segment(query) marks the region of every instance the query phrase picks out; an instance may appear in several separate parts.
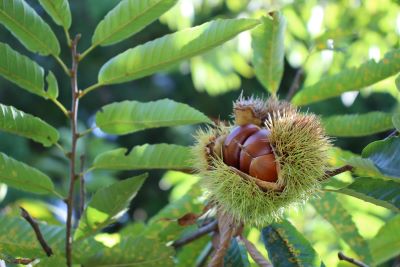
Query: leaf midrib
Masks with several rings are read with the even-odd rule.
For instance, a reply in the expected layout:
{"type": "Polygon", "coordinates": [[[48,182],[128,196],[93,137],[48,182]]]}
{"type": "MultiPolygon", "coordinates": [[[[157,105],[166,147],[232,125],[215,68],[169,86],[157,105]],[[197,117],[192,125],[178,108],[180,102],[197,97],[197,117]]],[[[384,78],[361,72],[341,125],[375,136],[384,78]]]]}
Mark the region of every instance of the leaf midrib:
{"type": "MultiPolygon", "coordinates": [[[[34,92],[39,95],[42,96],[41,92],[43,88],[40,88],[36,87],[36,85],[29,80],[27,79],[23,79],[22,76],[20,76],[16,74],[13,72],[8,71],[0,66],[0,71],[8,75],[14,79],[17,80],[21,81],[27,84],[28,86],[29,87],[34,89],[32,90],[35,90],[30,92],[34,92]]],[[[25,89],[29,91],[31,90],[24,88],[25,89]]]]}
{"type": "MultiPolygon", "coordinates": [[[[126,77],[137,75],[137,73],[148,71],[150,69],[154,68],[156,65],[158,69],[162,68],[166,65],[170,64],[170,63],[175,61],[179,61],[186,58],[190,58],[198,54],[208,50],[214,47],[219,45],[227,40],[231,39],[230,35],[227,36],[227,37],[220,40],[212,45],[208,46],[207,45],[204,47],[200,49],[193,52],[190,52],[186,54],[181,54],[181,55],[171,59],[159,62],[155,64],[153,62],[150,67],[149,65],[147,68],[143,68],[132,72],[126,72],[109,80],[102,83],[99,83],[99,85],[111,84],[116,80],[126,77]]],[[[242,28],[239,32],[241,32],[251,28],[255,26],[253,25],[245,25],[247,26],[242,28]]],[[[106,64],[113,61],[117,57],[119,57],[126,52],[122,53],[123,54],[118,55],[106,63],[106,64]]],[[[138,46],[139,47],[143,47],[147,44],[143,44],[143,45],[138,46]]],[[[103,71],[101,69],[99,75],[100,76],[101,75],[103,71]]],[[[128,52],[128,53],[133,51],[133,50],[137,48],[132,48],[132,50],[128,52]]],[[[153,41],[160,40],[161,39],[157,39],[153,41]]]]}
{"type": "MultiPolygon", "coordinates": [[[[97,42],[93,43],[93,46],[97,46],[101,44],[104,41],[112,37],[112,35],[118,34],[121,31],[129,24],[141,17],[143,17],[148,11],[149,10],[153,8],[165,0],[160,0],[153,5],[151,5],[147,8],[143,10],[143,12],[138,14],[138,15],[119,27],[117,27],[117,30],[113,33],[110,34],[104,38],[97,42]]],[[[103,21],[105,24],[104,20],[103,21]]]]}
{"type": "Polygon", "coordinates": [[[17,20],[13,20],[13,17],[11,17],[2,9],[0,9],[0,12],[3,14],[18,26],[26,33],[39,43],[42,47],[42,48],[46,48],[48,49],[47,51],[54,55],[50,48],[45,45],[44,44],[43,42],[34,35],[32,35],[30,31],[28,31],[23,27],[21,25],[17,20]]]}
{"type": "Polygon", "coordinates": [[[62,16],[57,12],[57,9],[52,0],[48,1],[50,0],[42,0],[45,1],[51,6],[52,10],[53,8],[53,13],[56,14],[59,20],[63,26],[63,27],[65,26],[64,23],[66,21],[64,21],[62,16]]]}

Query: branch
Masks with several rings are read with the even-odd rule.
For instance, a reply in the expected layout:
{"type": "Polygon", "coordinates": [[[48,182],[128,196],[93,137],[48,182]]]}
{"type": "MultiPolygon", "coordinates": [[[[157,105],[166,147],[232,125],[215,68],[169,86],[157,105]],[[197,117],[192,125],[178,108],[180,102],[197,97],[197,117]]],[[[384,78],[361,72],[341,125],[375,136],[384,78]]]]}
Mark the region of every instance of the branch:
{"type": "Polygon", "coordinates": [[[286,101],[290,102],[290,101],[293,97],[296,92],[300,87],[301,83],[301,78],[302,80],[304,73],[304,71],[301,67],[296,73],[296,74],[288,92],[287,96],[286,97],[286,101]]]}
{"type": "Polygon", "coordinates": [[[37,223],[24,208],[20,207],[21,211],[21,216],[30,224],[34,231],[37,239],[48,257],[49,257],[54,254],[51,248],[47,243],[44,238],[37,223]]]}
{"type": "Polygon", "coordinates": [[[322,181],[327,180],[332,177],[341,173],[348,171],[352,171],[354,168],[354,167],[349,165],[345,165],[343,166],[338,168],[330,171],[326,171],[325,175],[321,178],[319,179],[322,181]]]}
{"type": "Polygon", "coordinates": [[[363,267],[369,267],[368,265],[360,261],[349,257],[343,254],[343,252],[339,252],[338,255],[339,260],[343,260],[353,264],[356,266],[363,267]]]}
{"type": "Polygon", "coordinates": [[[241,240],[243,241],[245,245],[247,250],[252,258],[259,266],[264,267],[273,267],[273,265],[264,258],[264,257],[256,247],[248,240],[242,235],[240,235],[241,240]]]}
{"type": "Polygon", "coordinates": [[[71,129],[71,138],[72,148],[69,154],[70,166],[70,182],[69,186],[68,197],[66,201],[67,205],[66,239],[65,243],[67,266],[72,267],[72,216],[74,205],[73,201],[74,197],[74,185],[77,178],[76,170],[75,170],[77,142],[79,138],[79,134],[77,128],[77,121],[79,101],[79,92],[77,82],[77,75],[78,69],[79,55],[77,52],[77,44],[81,36],[82,35],[78,34],[71,43],[72,65],[70,72],[71,80],[72,102],[72,106],[70,115],[71,129]]]}
{"type": "Polygon", "coordinates": [[[198,239],[204,235],[214,231],[217,230],[218,224],[217,220],[212,222],[200,228],[195,232],[194,232],[189,235],[177,240],[173,242],[172,246],[176,249],[194,241],[198,239]]]}

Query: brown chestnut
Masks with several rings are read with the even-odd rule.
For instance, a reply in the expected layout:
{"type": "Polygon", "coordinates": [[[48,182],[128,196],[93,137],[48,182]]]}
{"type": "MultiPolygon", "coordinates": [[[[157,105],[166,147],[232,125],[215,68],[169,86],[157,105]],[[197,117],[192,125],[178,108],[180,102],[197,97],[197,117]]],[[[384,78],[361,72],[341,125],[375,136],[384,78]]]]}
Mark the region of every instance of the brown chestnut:
{"type": "Polygon", "coordinates": [[[276,164],[274,155],[272,153],[266,155],[260,156],[252,160],[250,166],[249,173],[250,175],[259,179],[262,180],[269,182],[276,182],[278,178],[276,164]]]}
{"type": "Polygon", "coordinates": [[[243,144],[240,153],[240,170],[244,172],[248,173],[251,161],[256,157],[272,153],[272,148],[271,150],[270,144],[268,140],[269,131],[265,129],[262,129],[251,135],[243,144]]]}
{"type": "Polygon", "coordinates": [[[224,143],[223,152],[223,159],[226,164],[234,167],[239,169],[239,165],[240,155],[241,146],[246,139],[251,135],[261,129],[257,126],[252,124],[247,124],[247,125],[235,127],[231,132],[226,138],[224,143]]]}

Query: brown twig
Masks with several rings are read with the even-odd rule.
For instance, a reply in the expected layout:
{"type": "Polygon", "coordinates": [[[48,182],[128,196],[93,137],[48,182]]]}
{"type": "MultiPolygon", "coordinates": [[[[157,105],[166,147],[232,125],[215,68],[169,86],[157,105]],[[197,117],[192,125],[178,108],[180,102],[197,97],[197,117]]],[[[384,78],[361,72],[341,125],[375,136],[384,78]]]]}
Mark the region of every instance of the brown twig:
{"type": "Polygon", "coordinates": [[[217,230],[218,224],[217,220],[212,222],[200,228],[195,232],[194,232],[189,235],[177,240],[174,242],[173,242],[172,246],[176,249],[189,243],[198,239],[204,235],[214,231],[217,230]]]}
{"type": "Polygon", "coordinates": [[[243,242],[244,243],[247,250],[254,261],[261,267],[273,267],[273,265],[264,258],[264,257],[256,247],[248,240],[242,235],[240,235],[240,237],[243,242]]]}
{"type": "Polygon", "coordinates": [[[80,34],[78,34],[71,43],[72,65],[70,72],[71,83],[72,99],[72,106],[70,114],[71,129],[72,141],[72,148],[69,154],[70,166],[70,181],[69,188],[68,197],[66,201],[67,205],[67,211],[66,234],[66,254],[67,266],[70,267],[72,266],[72,217],[74,202],[73,204],[74,190],[74,186],[77,176],[75,171],[76,153],[77,142],[79,137],[79,134],[77,130],[77,120],[79,101],[79,92],[77,82],[77,73],[78,69],[79,55],[77,52],[77,45],[80,38],[80,34]]]}
{"type": "Polygon", "coordinates": [[[82,155],[80,157],[80,166],[81,168],[79,178],[80,176],[80,196],[79,215],[80,215],[79,217],[83,214],[85,206],[85,198],[86,194],[85,185],[84,166],[85,162],[85,157],[86,156],[82,155]]]}
{"type": "Polygon", "coordinates": [[[369,267],[368,265],[360,261],[349,257],[343,254],[343,252],[339,252],[338,255],[339,260],[343,260],[353,264],[360,267],[369,267]]]}
{"type": "Polygon", "coordinates": [[[219,241],[216,246],[215,252],[212,258],[209,263],[208,267],[219,267],[223,266],[224,262],[224,258],[229,247],[231,242],[232,237],[234,236],[237,231],[236,225],[234,225],[233,219],[229,215],[223,214],[218,214],[218,219],[219,241]]]}
{"type": "Polygon", "coordinates": [[[354,167],[349,165],[345,165],[343,166],[333,170],[329,171],[326,172],[324,178],[323,176],[322,180],[330,179],[329,178],[344,172],[348,171],[352,171],[354,168],[354,167]]]}
{"type": "Polygon", "coordinates": [[[54,254],[51,248],[47,243],[44,238],[41,232],[40,228],[38,224],[30,215],[24,208],[20,207],[21,211],[21,215],[31,226],[35,233],[36,237],[40,244],[43,249],[48,257],[49,257],[54,254]]]}
{"type": "Polygon", "coordinates": [[[296,74],[288,92],[286,99],[288,102],[291,101],[291,100],[296,92],[300,87],[301,83],[301,79],[303,78],[304,71],[301,67],[296,73],[296,74]]]}

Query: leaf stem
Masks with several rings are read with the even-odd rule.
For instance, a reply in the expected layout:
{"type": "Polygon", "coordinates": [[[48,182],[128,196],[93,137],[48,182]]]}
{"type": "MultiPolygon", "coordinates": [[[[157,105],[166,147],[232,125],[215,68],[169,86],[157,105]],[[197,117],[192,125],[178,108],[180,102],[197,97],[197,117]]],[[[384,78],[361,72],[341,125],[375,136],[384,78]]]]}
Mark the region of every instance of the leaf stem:
{"type": "Polygon", "coordinates": [[[68,68],[65,64],[58,56],[54,55],[53,56],[62,68],[67,75],[67,76],[71,76],[70,70],[68,68]]]}
{"type": "Polygon", "coordinates": [[[72,106],[70,115],[71,129],[71,138],[72,148],[69,154],[70,166],[70,180],[68,196],[66,200],[67,206],[66,238],[66,245],[65,243],[67,266],[72,267],[72,214],[74,206],[73,199],[74,201],[74,187],[75,181],[78,177],[76,173],[75,167],[76,161],[76,153],[77,143],[79,136],[77,129],[77,121],[79,101],[79,92],[77,82],[78,63],[79,55],[77,52],[77,44],[81,36],[79,33],[74,39],[71,44],[72,66],[70,74],[71,80],[72,102],[72,106]]]}
{"type": "Polygon", "coordinates": [[[69,117],[69,113],[67,109],[66,109],[62,103],[61,103],[56,99],[50,99],[53,103],[57,105],[57,106],[64,114],[68,119],[69,117]]]}
{"type": "Polygon", "coordinates": [[[72,42],[70,36],[70,35],[67,28],[63,27],[63,28],[67,42],[68,46],[71,47],[72,42]]]}
{"type": "Polygon", "coordinates": [[[87,129],[84,131],[80,133],[79,134],[79,138],[86,136],[88,134],[89,134],[97,128],[98,127],[92,127],[88,129],[87,129]]]}
{"type": "Polygon", "coordinates": [[[47,243],[44,238],[37,223],[31,216],[24,208],[20,207],[21,211],[21,215],[31,226],[35,233],[36,237],[40,244],[42,248],[45,252],[48,257],[49,257],[54,254],[51,248],[47,243]]]}
{"type": "Polygon", "coordinates": [[[104,85],[100,83],[95,83],[97,84],[94,84],[83,90],[81,92],[79,96],[79,98],[81,98],[90,92],[104,85]]]}
{"type": "Polygon", "coordinates": [[[92,44],[90,47],[81,54],[79,59],[80,61],[88,55],[91,51],[97,47],[97,44],[92,44]]]}
{"type": "Polygon", "coordinates": [[[271,263],[267,261],[261,253],[255,246],[253,243],[252,243],[242,235],[239,235],[240,238],[243,242],[247,250],[252,258],[259,266],[264,267],[273,267],[271,263]]]}

